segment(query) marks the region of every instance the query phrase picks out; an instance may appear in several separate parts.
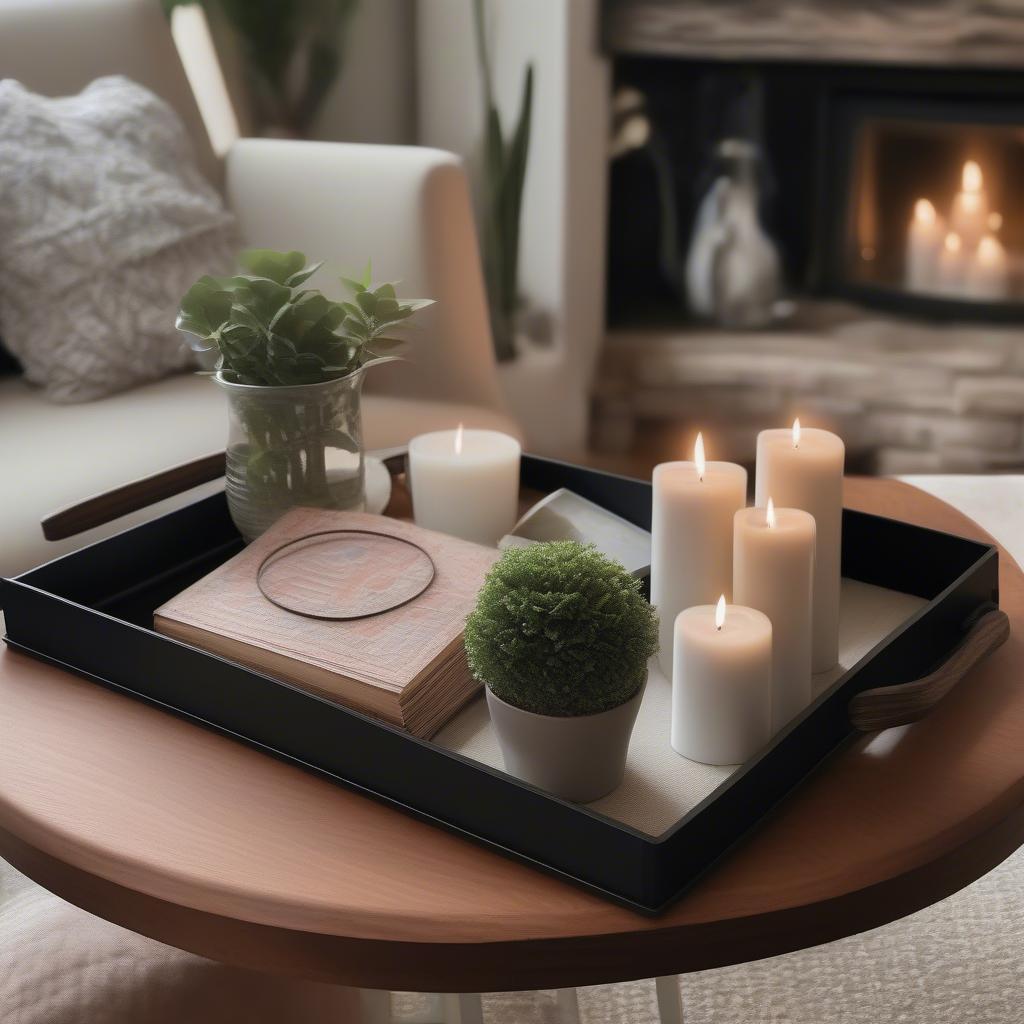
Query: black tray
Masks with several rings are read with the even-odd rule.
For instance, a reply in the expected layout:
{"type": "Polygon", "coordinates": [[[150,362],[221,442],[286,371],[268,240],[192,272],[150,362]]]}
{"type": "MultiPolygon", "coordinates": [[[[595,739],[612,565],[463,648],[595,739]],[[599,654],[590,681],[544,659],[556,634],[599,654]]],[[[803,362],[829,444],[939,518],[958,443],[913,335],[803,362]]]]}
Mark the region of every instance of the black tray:
{"type": "MultiPolygon", "coordinates": [[[[559,800],[501,773],[244,667],[151,631],[153,610],[242,548],[220,493],[0,583],[9,644],[107,686],[142,699],[606,895],[641,912],[656,913],[673,900],[853,732],[846,709],[851,697],[867,688],[906,682],[926,674],[949,655],[977,616],[998,602],[996,549],[969,540],[854,511],[843,511],[843,576],[918,596],[929,602],[846,673],[755,757],[657,839],[581,806],[559,800]]],[[[649,530],[650,484],[535,457],[523,456],[522,486],[546,492],[565,486],[649,530]]]]}

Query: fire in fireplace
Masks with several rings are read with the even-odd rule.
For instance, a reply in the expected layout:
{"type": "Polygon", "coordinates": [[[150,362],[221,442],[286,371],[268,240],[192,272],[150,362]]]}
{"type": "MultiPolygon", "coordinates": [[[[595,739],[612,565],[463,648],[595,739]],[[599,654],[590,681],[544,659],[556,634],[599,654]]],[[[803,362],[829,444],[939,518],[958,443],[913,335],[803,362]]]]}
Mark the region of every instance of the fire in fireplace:
{"type": "Polygon", "coordinates": [[[832,124],[835,146],[829,172],[838,192],[831,201],[841,212],[841,219],[832,218],[832,237],[825,245],[832,264],[831,284],[840,292],[867,302],[918,313],[963,319],[1024,320],[1024,197],[1016,184],[1024,179],[1024,105],[991,95],[987,88],[972,95],[966,89],[955,102],[934,97],[845,95],[835,102],[832,124]]]}

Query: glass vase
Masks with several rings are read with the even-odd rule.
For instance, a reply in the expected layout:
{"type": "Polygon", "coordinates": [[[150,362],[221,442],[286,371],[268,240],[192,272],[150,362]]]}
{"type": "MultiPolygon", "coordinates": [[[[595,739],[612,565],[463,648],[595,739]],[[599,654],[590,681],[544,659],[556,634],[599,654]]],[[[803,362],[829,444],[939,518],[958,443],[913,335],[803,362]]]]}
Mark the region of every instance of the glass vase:
{"type": "Polygon", "coordinates": [[[255,386],[230,383],[218,375],[214,378],[227,395],[229,406],[229,433],[226,457],[226,491],[230,515],[246,542],[252,541],[289,509],[299,506],[361,510],[364,506],[364,466],[360,406],[362,369],[347,376],[321,383],[297,386],[255,386]]]}

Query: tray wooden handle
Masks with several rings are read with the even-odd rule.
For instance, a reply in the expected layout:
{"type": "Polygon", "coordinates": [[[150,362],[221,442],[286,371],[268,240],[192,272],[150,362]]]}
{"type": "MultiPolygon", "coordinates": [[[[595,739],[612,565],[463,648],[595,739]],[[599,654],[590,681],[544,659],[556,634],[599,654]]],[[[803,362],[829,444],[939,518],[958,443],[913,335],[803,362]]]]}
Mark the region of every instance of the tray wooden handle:
{"type": "Polygon", "coordinates": [[[40,521],[44,537],[51,541],[64,539],[101,525],[197,486],[223,476],[225,471],[225,452],[219,451],[130,482],[106,492],[94,495],[48,515],[40,521]]]}
{"type": "Polygon", "coordinates": [[[977,664],[1000,646],[1009,636],[1009,619],[1005,612],[995,609],[982,615],[969,631],[965,639],[944,664],[929,675],[909,683],[866,690],[852,699],[849,705],[849,717],[855,728],[866,733],[907,724],[920,720],[977,664]]]}
{"type": "MultiPolygon", "coordinates": [[[[223,476],[225,472],[225,452],[219,451],[130,482],[106,492],[91,496],[48,515],[40,521],[44,537],[51,541],[61,540],[78,534],[223,476]]],[[[381,460],[393,476],[404,471],[407,446],[399,446],[365,453],[381,460]]]]}

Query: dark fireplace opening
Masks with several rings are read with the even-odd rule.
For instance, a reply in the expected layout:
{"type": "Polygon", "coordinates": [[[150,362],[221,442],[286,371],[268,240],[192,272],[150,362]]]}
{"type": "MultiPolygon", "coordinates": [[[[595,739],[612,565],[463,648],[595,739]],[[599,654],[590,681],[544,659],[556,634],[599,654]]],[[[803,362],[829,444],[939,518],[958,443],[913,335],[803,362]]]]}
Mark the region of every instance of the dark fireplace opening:
{"type": "MultiPolygon", "coordinates": [[[[751,195],[764,240],[740,238],[739,249],[768,245],[760,262],[737,255],[733,275],[762,274],[764,297],[836,297],[921,318],[1024,322],[1024,154],[1024,76],[1007,71],[777,62],[735,62],[624,56],[615,61],[615,125],[609,199],[607,316],[610,327],[681,323],[693,319],[722,319],[709,311],[713,289],[723,287],[714,234],[728,229],[729,214],[716,226],[712,191],[722,178],[732,182],[741,201],[733,220],[744,218],[742,198],[751,195]],[[695,239],[708,235],[703,252],[695,239]]],[[[735,301],[723,314],[728,326],[768,326],[788,316],[787,304],[775,302],[768,313],[735,301]]]]}

